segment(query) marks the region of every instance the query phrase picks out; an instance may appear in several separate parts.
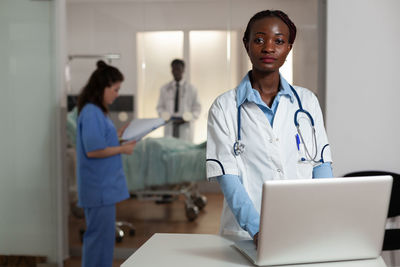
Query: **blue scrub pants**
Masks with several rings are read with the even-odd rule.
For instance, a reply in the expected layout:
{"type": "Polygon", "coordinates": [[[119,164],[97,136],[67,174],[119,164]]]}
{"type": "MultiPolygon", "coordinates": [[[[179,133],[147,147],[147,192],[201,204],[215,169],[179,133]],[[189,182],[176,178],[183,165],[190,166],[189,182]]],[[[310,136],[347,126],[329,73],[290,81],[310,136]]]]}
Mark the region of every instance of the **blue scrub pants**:
{"type": "Polygon", "coordinates": [[[115,204],[97,207],[85,208],[84,209],[86,224],[86,230],[83,238],[82,267],[112,267],[115,238],[115,227],[116,211],[115,204]]]}

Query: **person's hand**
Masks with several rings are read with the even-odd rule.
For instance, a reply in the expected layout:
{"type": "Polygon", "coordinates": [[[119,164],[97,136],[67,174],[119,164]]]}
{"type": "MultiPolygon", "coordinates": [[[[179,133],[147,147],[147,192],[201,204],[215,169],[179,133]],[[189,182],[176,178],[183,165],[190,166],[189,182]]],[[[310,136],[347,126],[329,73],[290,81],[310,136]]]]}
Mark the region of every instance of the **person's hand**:
{"type": "Polygon", "coordinates": [[[258,232],[254,235],[253,240],[253,241],[256,247],[257,250],[258,246],[258,238],[259,232],[258,232]]]}
{"type": "Polygon", "coordinates": [[[122,153],[125,154],[131,155],[133,152],[134,148],[136,144],[136,141],[134,140],[132,141],[126,142],[122,144],[121,143],[122,153]]]}
{"type": "Polygon", "coordinates": [[[173,117],[175,118],[171,118],[173,119],[171,120],[174,125],[178,125],[178,126],[183,124],[187,122],[184,120],[182,119],[184,118],[178,117],[173,117]]]}
{"type": "Polygon", "coordinates": [[[186,121],[180,118],[181,119],[179,119],[173,122],[179,125],[186,123],[186,121]]]}
{"type": "Polygon", "coordinates": [[[126,128],[128,127],[129,123],[127,123],[124,125],[119,129],[118,129],[117,133],[119,138],[120,137],[121,137],[126,128]]]}

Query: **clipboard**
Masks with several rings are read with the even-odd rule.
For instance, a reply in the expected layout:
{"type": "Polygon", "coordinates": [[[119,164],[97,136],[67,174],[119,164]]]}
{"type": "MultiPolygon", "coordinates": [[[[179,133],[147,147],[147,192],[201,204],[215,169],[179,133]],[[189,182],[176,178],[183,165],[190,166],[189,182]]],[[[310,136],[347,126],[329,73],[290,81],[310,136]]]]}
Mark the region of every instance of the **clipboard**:
{"type": "Polygon", "coordinates": [[[151,132],[166,124],[165,120],[161,118],[151,118],[147,119],[135,119],[130,122],[128,126],[124,131],[121,137],[122,141],[131,141],[133,140],[138,141],[151,132]]]}

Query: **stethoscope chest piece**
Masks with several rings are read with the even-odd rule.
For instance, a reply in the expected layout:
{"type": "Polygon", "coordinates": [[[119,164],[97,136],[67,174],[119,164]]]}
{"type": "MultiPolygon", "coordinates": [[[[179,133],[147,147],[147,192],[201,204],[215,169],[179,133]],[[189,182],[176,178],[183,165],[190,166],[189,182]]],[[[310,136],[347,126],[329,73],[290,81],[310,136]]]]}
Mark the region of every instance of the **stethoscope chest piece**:
{"type": "Polygon", "coordinates": [[[245,146],[242,142],[238,141],[237,140],[234,144],[233,149],[235,155],[237,156],[243,153],[245,148],[245,146]]]}

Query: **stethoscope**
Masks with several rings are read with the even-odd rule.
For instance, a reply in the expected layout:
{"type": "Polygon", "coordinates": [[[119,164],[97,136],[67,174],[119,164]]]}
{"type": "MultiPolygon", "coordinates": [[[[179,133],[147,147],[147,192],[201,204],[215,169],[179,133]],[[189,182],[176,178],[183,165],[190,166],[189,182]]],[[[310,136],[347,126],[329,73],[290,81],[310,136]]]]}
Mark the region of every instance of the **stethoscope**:
{"type": "MultiPolygon", "coordinates": [[[[329,144],[324,145],[321,151],[321,159],[318,161],[315,160],[317,156],[317,148],[313,156],[312,156],[304,141],[304,139],[300,129],[300,125],[297,118],[299,113],[303,113],[309,118],[312,130],[313,147],[317,147],[316,133],[314,125],[314,120],[311,114],[303,108],[300,98],[297,93],[295,89],[289,84],[290,87],[295,96],[298,103],[299,108],[294,114],[294,123],[296,127],[299,138],[304,147],[306,159],[305,157],[301,157],[301,161],[305,162],[309,161],[315,163],[324,162],[323,157],[323,153],[325,149],[329,144]]],[[[238,107],[238,116],[237,120],[238,126],[238,130],[237,139],[233,146],[234,155],[238,156],[244,152],[245,146],[241,141],[241,114],[240,116],[241,110],[241,104],[238,107]]],[[[298,145],[298,150],[299,148],[299,142],[298,145]]]]}

